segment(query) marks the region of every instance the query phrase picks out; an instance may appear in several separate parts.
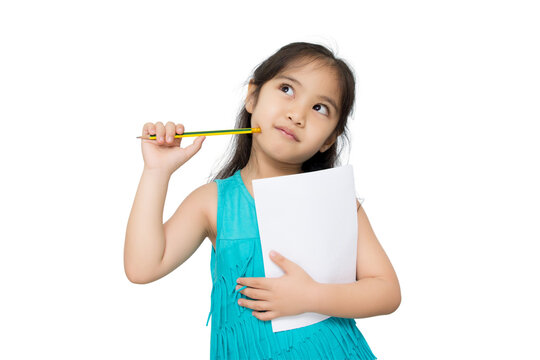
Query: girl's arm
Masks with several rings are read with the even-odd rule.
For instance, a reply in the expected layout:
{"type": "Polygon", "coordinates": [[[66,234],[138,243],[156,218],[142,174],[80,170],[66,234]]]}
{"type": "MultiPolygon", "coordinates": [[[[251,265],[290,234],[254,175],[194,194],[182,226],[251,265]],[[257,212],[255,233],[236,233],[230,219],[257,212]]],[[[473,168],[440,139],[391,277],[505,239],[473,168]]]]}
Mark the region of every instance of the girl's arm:
{"type": "Polygon", "coordinates": [[[398,308],[401,302],[401,293],[398,278],[389,259],[374,233],[363,207],[359,206],[358,211],[357,279],[356,283],[344,284],[317,284],[312,296],[313,302],[309,305],[310,311],[332,316],[348,318],[362,318],[392,313],[398,308]]]}
{"type": "Polygon", "coordinates": [[[358,222],[358,239],[356,273],[357,282],[341,284],[327,283],[319,283],[311,278],[300,266],[281,255],[271,258],[286,274],[278,278],[252,277],[238,278],[236,290],[252,299],[239,299],[239,305],[255,310],[253,314],[257,319],[265,321],[272,320],[278,317],[300,314],[306,312],[313,312],[336,317],[349,318],[362,318],[391,313],[399,307],[401,300],[401,293],[399,283],[393,267],[374,234],[363,208],[359,207],[357,212],[358,222]]]}
{"type": "Polygon", "coordinates": [[[163,256],[165,245],[165,241],[162,218],[164,205],[170,174],[159,170],[148,170],[145,168],[142,174],[129,218],[127,226],[124,250],[124,266],[126,274],[129,280],[135,283],[144,283],[149,274],[154,271],[163,256]]]}
{"type": "Polygon", "coordinates": [[[163,225],[163,212],[170,174],[160,170],[149,170],[145,168],[140,181],[128,222],[126,233],[124,253],[124,264],[125,272],[129,280],[134,283],[145,284],[156,280],[168,274],[187,260],[201,244],[206,237],[209,226],[206,205],[211,203],[211,190],[212,183],[201,186],[186,197],[175,213],[167,222],[163,225]]]}

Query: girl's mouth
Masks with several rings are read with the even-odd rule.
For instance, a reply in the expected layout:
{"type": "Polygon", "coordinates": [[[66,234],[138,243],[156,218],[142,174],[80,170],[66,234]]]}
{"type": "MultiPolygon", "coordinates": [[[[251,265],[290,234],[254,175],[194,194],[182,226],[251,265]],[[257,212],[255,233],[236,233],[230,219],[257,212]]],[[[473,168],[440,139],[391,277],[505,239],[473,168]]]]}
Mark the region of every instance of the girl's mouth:
{"type": "Polygon", "coordinates": [[[288,138],[296,142],[297,141],[294,137],[294,136],[289,134],[283,130],[282,130],[278,128],[278,132],[279,131],[288,138]]]}

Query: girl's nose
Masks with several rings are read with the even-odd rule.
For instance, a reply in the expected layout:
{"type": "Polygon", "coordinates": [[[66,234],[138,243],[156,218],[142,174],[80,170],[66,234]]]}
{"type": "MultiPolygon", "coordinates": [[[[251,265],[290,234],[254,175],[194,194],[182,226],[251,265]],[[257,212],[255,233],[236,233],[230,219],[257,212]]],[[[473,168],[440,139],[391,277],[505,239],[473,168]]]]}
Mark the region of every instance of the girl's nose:
{"type": "Polygon", "coordinates": [[[305,120],[304,119],[305,115],[304,114],[301,110],[297,111],[289,111],[287,115],[288,118],[296,124],[302,125],[305,120]]]}
{"type": "Polygon", "coordinates": [[[303,125],[304,121],[307,114],[308,108],[308,104],[305,103],[301,101],[298,100],[300,99],[295,99],[290,105],[290,106],[287,111],[287,117],[296,124],[303,125]]]}

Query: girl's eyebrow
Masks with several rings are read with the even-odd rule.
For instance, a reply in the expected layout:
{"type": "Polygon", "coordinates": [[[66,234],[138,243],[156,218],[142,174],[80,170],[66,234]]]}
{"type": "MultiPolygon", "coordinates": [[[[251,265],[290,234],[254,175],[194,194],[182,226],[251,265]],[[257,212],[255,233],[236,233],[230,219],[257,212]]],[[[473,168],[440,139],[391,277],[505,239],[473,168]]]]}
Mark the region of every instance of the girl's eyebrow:
{"type": "MultiPolygon", "coordinates": [[[[338,112],[338,109],[335,101],[331,98],[327,96],[323,95],[319,95],[318,97],[328,102],[333,106],[335,111],[338,112]]],[[[286,75],[282,75],[278,76],[274,79],[286,79],[297,84],[301,87],[303,87],[303,86],[298,80],[286,75]]]]}

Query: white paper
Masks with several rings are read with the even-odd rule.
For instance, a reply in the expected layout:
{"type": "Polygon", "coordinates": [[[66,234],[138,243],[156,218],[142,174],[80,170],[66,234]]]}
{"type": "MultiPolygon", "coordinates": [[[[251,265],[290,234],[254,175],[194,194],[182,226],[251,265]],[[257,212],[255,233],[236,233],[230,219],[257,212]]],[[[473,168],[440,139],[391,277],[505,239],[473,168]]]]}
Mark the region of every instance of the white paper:
{"type": "MultiPolygon", "coordinates": [[[[357,227],[357,209],[353,170],[351,165],[306,173],[253,180],[252,182],[263,257],[265,276],[269,278],[278,278],[284,274],[283,270],[270,259],[269,252],[275,250],[300,266],[318,283],[351,283],[356,281],[357,227]]],[[[273,332],[288,330],[310,325],[328,319],[328,315],[309,312],[298,315],[282,317],[271,320],[273,332]]]]}

